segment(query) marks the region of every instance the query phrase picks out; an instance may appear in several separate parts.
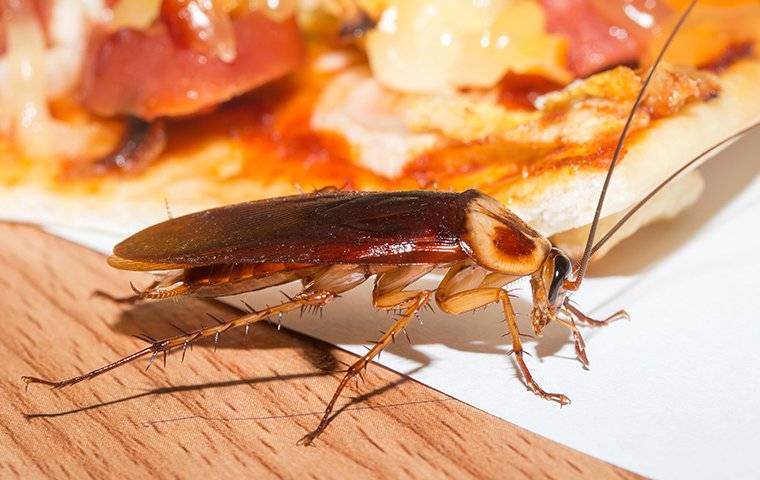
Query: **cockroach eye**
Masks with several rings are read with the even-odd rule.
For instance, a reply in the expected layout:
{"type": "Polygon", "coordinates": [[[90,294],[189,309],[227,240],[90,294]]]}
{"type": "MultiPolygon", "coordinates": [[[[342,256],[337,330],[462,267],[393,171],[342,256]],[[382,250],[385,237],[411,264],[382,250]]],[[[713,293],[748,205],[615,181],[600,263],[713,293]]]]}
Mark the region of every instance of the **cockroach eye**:
{"type": "Polygon", "coordinates": [[[569,259],[563,254],[560,253],[554,257],[554,269],[552,281],[548,293],[548,299],[550,303],[555,305],[559,294],[561,285],[570,274],[572,270],[572,265],[569,259]]]}

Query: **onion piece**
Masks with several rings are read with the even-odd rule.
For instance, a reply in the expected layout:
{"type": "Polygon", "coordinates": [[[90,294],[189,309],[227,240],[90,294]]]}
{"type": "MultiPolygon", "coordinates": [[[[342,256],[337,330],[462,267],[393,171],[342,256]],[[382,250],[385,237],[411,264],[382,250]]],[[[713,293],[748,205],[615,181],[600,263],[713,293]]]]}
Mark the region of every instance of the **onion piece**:
{"type": "MultiPolygon", "coordinates": [[[[0,128],[13,139],[18,149],[29,156],[42,157],[54,154],[73,155],[84,150],[93,137],[94,129],[87,127],[72,127],[56,121],[52,118],[48,109],[47,100],[51,93],[71,86],[71,77],[76,78],[78,67],[71,68],[69,64],[77,58],[62,53],[58,73],[62,78],[50,88],[50,70],[56,67],[56,55],[51,57],[46,49],[46,41],[43,29],[35,12],[33,0],[23,0],[8,3],[4,13],[7,53],[0,63],[0,128]]],[[[51,39],[55,41],[67,38],[57,21],[61,21],[60,15],[83,15],[82,9],[77,9],[78,2],[74,0],[57,0],[53,7],[53,24],[51,28],[51,39]],[[65,7],[71,7],[74,11],[67,11],[65,7]]],[[[62,46],[58,53],[66,52],[66,48],[62,46]]]]}
{"type": "Polygon", "coordinates": [[[5,13],[7,54],[5,60],[5,80],[0,86],[3,90],[2,101],[7,118],[2,123],[12,130],[17,144],[26,152],[32,155],[45,155],[50,152],[51,142],[48,133],[51,122],[46,102],[45,79],[45,40],[43,32],[34,14],[30,2],[9,3],[5,13]]]}
{"type": "Polygon", "coordinates": [[[66,172],[66,176],[76,178],[96,177],[113,173],[138,173],[142,171],[156,159],[160,156],[166,145],[166,133],[164,121],[146,122],[137,118],[129,117],[126,122],[120,141],[114,150],[103,157],[88,163],[78,164],[66,172]]]}
{"type": "Polygon", "coordinates": [[[161,6],[162,0],[121,0],[112,7],[112,17],[110,22],[108,23],[110,28],[115,30],[123,28],[147,29],[153,24],[158,17],[161,6]]]}

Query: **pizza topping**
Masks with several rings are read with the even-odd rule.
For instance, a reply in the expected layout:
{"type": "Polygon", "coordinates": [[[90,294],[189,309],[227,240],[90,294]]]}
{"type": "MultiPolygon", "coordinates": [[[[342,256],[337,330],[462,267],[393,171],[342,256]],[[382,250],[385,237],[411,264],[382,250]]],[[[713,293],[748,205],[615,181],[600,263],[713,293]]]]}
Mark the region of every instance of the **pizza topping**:
{"type": "MultiPolygon", "coordinates": [[[[563,90],[539,98],[536,103],[540,109],[533,118],[510,129],[492,133],[487,137],[476,136],[461,142],[445,143],[417,157],[404,168],[403,177],[414,178],[422,185],[434,184],[441,189],[480,188],[497,191],[516,178],[531,176],[558,168],[585,165],[603,168],[607,166],[630,108],[641,86],[642,78],[628,67],[619,67],[573,83],[563,90]]],[[[634,117],[632,132],[646,128],[655,117],[675,114],[691,100],[704,100],[715,95],[720,89],[714,74],[686,68],[664,65],[661,72],[655,75],[648,94],[634,117]]],[[[447,126],[438,124],[436,130],[443,131],[447,126]]],[[[484,119],[470,119],[477,125],[484,119]]],[[[435,117],[438,123],[446,118],[435,117]]],[[[479,110],[469,110],[473,114],[479,110]]]]}
{"type": "Polygon", "coordinates": [[[705,101],[716,96],[720,93],[720,85],[719,78],[714,74],[708,71],[698,70],[692,67],[663,64],[654,76],[642,105],[643,108],[647,109],[653,118],[659,118],[669,116],[681,110],[689,102],[696,99],[705,101]]]}
{"type": "Polygon", "coordinates": [[[209,57],[215,57],[225,62],[229,63],[235,60],[237,53],[234,33],[230,17],[220,4],[220,0],[162,0],[160,12],[161,19],[168,29],[170,35],[178,44],[195,49],[198,52],[209,57]]]}
{"type": "Polygon", "coordinates": [[[539,97],[550,92],[560,90],[564,85],[554,80],[539,75],[523,74],[518,74],[510,71],[503,77],[498,86],[499,90],[499,103],[508,109],[529,110],[536,110],[535,101],[539,97]]]}
{"type": "Polygon", "coordinates": [[[164,116],[187,115],[220,103],[291,71],[304,60],[304,49],[298,28],[292,18],[279,22],[258,11],[252,11],[233,20],[233,25],[237,55],[234,61],[228,63],[177,44],[162,24],[154,24],[147,30],[123,29],[111,34],[102,34],[92,42],[85,65],[81,90],[84,105],[95,113],[105,116],[130,115],[148,119],[164,116]]]}
{"type": "Polygon", "coordinates": [[[76,81],[82,60],[87,26],[98,14],[97,6],[89,8],[78,0],[54,0],[42,14],[32,0],[23,0],[7,3],[3,12],[6,53],[0,60],[0,131],[13,141],[20,151],[31,156],[44,156],[58,154],[69,155],[81,152],[89,143],[95,132],[89,126],[71,126],[52,118],[47,101],[69,91],[76,81]]]}
{"type": "MultiPolygon", "coordinates": [[[[549,151],[565,146],[598,146],[615,140],[641,87],[641,75],[629,67],[618,67],[572,83],[560,90],[536,97],[531,110],[510,108],[499,100],[500,89],[433,95],[402,94],[382,87],[365,69],[357,68],[339,75],[326,89],[312,118],[312,127],[339,132],[355,147],[357,163],[382,175],[393,178],[408,177],[427,179],[418,169],[431,165],[431,172],[442,166],[436,159],[445,159],[445,169],[452,168],[459,172],[477,170],[480,163],[512,161],[516,157],[501,144],[518,144],[549,151]],[[408,162],[416,156],[415,171],[410,172],[408,162]]],[[[633,130],[644,128],[654,119],[678,113],[689,101],[710,99],[719,92],[720,86],[714,74],[686,67],[676,67],[664,64],[655,76],[642,105],[634,118],[633,130]]]]}
{"type": "MultiPolygon", "coordinates": [[[[671,64],[698,66],[709,66],[738,47],[760,43],[760,3],[756,0],[702,0],[691,14],[668,50],[666,58],[671,64]]],[[[652,42],[643,54],[641,65],[651,65],[669,31],[669,25],[662,28],[656,40],[652,42]]],[[[684,0],[672,0],[680,11],[688,2],[684,0]]],[[[728,64],[742,57],[729,55],[726,59],[728,64]]]]}
{"type": "Polygon", "coordinates": [[[405,107],[403,113],[408,128],[415,132],[427,132],[432,131],[443,135],[446,139],[467,142],[486,138],[513,129],[538,117],[539,113],[520,110],[509,110],[498,104],[480,100],[472,99],[462,96],[451,97],[439,96],[417,98],[410,101],[405,107]]]}
{"type": "Polygon", "coordinates": [[[126,121],[121,138],[114,150],[97,160],[85,162],[76,162],[72,164],[64,171],[63,175],[70,178],[79,178],[94,177],[116,172],[121,173],[137,173],[141,172],[162,153],[166,144],[166,133],[163,121],[146,122],[135,118],[131,118],[126,121]]]}
{"type": "Polygon", "coordinates": [[[584,77],[612,66],[638,63],[640,57],[663,21],[671,16],[672,10],[661,1],[653,0],[541,0],[547,16],[547,25],[549,32],[561,35],[569,40],[568,65],[576,76],[584,77]]]}
{"type": "Polygon", "coordinates": [[[755,41],[751,40],[731,44],[722,54],[700,66],[702,70],[710,71],[716,73],[720,73],[724,71],[737,61],[742,59],[751,58],[756,55],[755,41]]]}
{"type": "Polygon", "coordinates": [[[237,49],[232,20],[253,11],[262,13],[274,21],[279,22],[287,20],[295,14],[295,0],[161,0],[160,19],[167,27],[172,38],[180,45],[192,48],[205,56],[214,57],[228,63],[236,59],[237,49]]]}
{"type": "Polygon", "coordinates": [[[459,2],[439,0],[400,0],[389,2],[382,14],[376,28],[367,34],[366,45],[369,61],[375,77],[383,84],[394,89],[409,92],[445,92],[462,87],[494,87],[507,71],[540,74],[564,83],[572,79],[565,67],[565,42],[562,38],[546,33],[544,12],[539,4],[531,0],[474,0],[459,2]]]}
{"type": "MultiPolygon", "coordinates": [[[[655,74],[642,102],[641,107],[653,117],[657,118],[671,115],[681,110],[692,99],[706,100],[716,96],[720,90],[719,78],[712,73],[685,66],[676,66],[666,63],[662,63],[655,74]]],[[[544,112],[565,111],[573,105],[588,100],[604,100],[627,105],[633,102],[641,87],[642,79],[637,73],[626,67],[620,67],[594,75],[585,80],[574,82],[562,91],[551,93],[539,98],[537,102],[544,112]]]]}
{"type": "Polygon", "coordinates": [[[377,173],[390,177],[398,175],[407,159],[415,154],[434,147],[438,136],[428,133],[415,133],[410,131],[405,124],[403,115],[404,105],[410,100],[402,94],[383,88],[366,68],[356,67],[342,73],[332,80],[321,95],[311,118],[311,128],[338,132],[357,149],[359,163],[377,173]]]}
{"type": "Polygon", "coordinates": [[[156,20],[159,16],[162,0],[120,0],[115,2],[109,2],[111,5],[111,17],[107,23],[110,29],[115,30],[124,28],[145,29],[149,28],[156,20]]]}
{"type": "Polygon", "coordinates": [[[540,110],[547,112],[561,111],[566,109],[573,104],[588,99],[601,99],[619,102],[632,101],[639,92],[641,85],[641,79],[633,69],[626,67],[618,67],[594,75],[585,79],[575,81],[560,91],[552,92],[537,98],[536,104],[540,110]]]}

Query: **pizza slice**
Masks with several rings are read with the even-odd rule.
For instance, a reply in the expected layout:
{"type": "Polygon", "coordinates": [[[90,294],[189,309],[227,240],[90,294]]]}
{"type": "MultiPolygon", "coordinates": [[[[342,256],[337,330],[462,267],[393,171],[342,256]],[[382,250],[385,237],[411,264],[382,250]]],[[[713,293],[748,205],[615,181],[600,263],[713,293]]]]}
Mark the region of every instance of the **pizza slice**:
{"type": "MultiPolygon", "coordinates": [[[[96,230],[124,235],[166,218],[167,203],[175,216],[216,206],[328,187],[363,190],[435,189],[461,191],[474,187],[502,201],[533,227],[570,251],[579,248],[616,142],[646,70],[683,2],[507,0],[489,2],[387,1],[259,2],[255,1],[125,0],[110,4],[81,0],[51,0],[42,7],[24,0],[4,12],[0,91],[3,104],[0,185],[4,218],[96,230]]],[[[760,70],[754,47],[760,36],[760,7],[754,1],[700,4],[678,37],[638,111],[610,189],[605,214],[611,223],[665,177],[706,148],[760,118],[760,100],[753,92],[760,70]]],[[[689,173],[644,208],[617,239],[658,218],[673,216],[697,199],[703,184],[697,173],[689,173]]]]}

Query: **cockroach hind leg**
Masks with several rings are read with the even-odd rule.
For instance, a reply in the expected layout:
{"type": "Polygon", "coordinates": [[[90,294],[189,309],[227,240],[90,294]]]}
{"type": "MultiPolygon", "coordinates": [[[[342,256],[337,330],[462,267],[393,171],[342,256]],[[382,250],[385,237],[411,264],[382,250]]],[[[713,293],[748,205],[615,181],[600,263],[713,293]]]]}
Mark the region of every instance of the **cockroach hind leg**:
{"type": "Polygon", "coordinates": [[[22,377],[22,381],[27,385],[34,383],[48,386],[57,389],[72,385],[98,376],[142,357],[150,356],[149,366],[158,354],[179,349],[185,350],[188,346],[192,347],[193,343],[200,338],[213,336],[216,340],[219,335],[233,328],[249,325],[264,320],[272,315],[287,312],[299,308],[302,304],[315,303],[324,303],[331,300],[330,294],[322,293],[311,295],[303,295],[290,301],[252,313],[245,314],[228,321],[203,327],[187,333],[178,335],[161,340],[155,340],[150,337],[142,335],[137,337],[149,343],[146,347],[111,363],[86,373],[60,381],[53,381],[43,378],[27,376],[22,377]]]}

